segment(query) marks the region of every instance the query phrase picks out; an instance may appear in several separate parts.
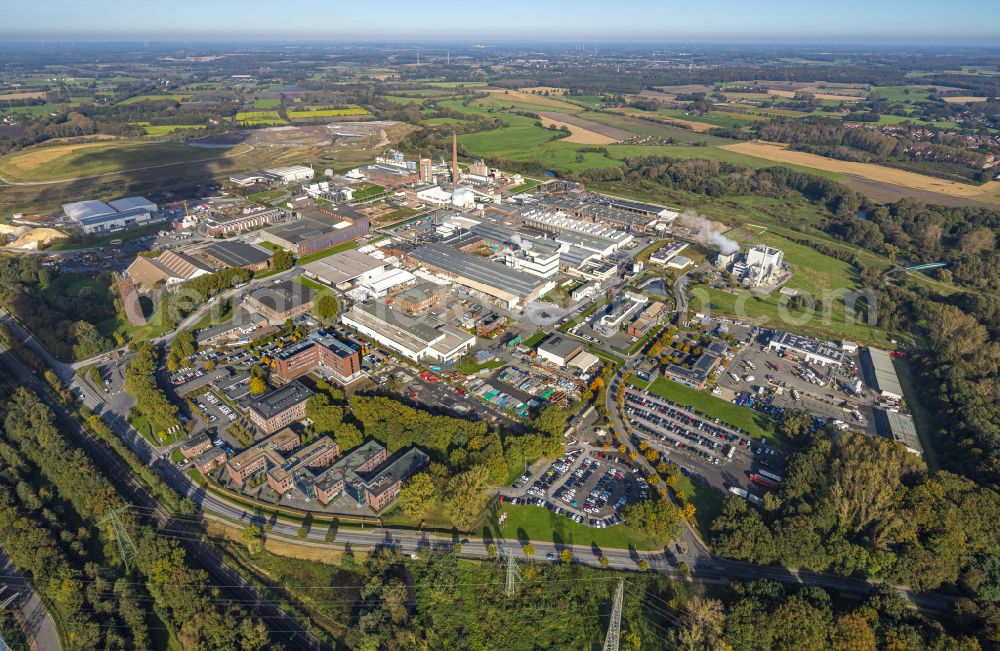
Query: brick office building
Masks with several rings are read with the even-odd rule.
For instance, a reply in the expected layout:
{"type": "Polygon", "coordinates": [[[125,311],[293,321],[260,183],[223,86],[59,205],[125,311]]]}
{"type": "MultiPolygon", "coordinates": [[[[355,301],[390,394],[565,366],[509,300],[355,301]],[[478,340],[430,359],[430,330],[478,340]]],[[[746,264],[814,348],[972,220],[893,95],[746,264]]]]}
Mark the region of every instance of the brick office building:
{"type": "Polygon", "coordinates": [[[251,422],[269,435],[305,417],[306,401],[314,393],[297,381],[293,381],[283,386],[265,393],[250,402],[248,412],[251,422]]]}

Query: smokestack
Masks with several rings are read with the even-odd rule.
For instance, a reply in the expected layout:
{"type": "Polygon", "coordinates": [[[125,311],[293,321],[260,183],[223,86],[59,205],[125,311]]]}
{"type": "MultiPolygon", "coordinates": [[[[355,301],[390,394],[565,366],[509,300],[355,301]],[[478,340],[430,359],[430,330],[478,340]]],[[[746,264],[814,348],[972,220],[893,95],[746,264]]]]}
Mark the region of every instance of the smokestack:
{"type": "Polygon", "coordinates": [[[457,136],[455,132],[453,132],[453,145],[452,168],[452,182],[457,184],[459,181],[459,171],[457,155],[457,136]]]}

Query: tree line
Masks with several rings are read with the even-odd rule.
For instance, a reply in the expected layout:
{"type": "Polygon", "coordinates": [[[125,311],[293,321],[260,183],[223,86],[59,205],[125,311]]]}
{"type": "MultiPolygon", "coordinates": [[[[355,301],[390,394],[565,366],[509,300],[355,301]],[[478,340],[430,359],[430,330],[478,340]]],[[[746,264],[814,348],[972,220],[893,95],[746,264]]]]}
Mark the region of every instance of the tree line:
{"type": "Polygon", "coordinates": [[[134,567],[125,569],[118,558],[114,533],[105,520],[109,508],[122,509],[126,504],[86,453],[68,444],[48,407],[32,392],[18,387],[4,403],[4,440],[0,448],[4,463],[16,462],[31,480],[15,491],[20,512],[7,491],[0,489],[0,517],[10,518],[0,532],[17,565],[30,573],[34,585],[53,602],[65,635],[62,643],[70,649],[148,649],[154,647],[148,623],[158,618],[168,625],[185,649],[260,649],[270,644],[268,632],[263,623],[224,599],[218,589],[211,586],[205,571],[192,567],[184,549],[175,538],[163,536],[150,527],[140,524],[134,513],[123,512],[121,517],[139,552],[134,567]]]}

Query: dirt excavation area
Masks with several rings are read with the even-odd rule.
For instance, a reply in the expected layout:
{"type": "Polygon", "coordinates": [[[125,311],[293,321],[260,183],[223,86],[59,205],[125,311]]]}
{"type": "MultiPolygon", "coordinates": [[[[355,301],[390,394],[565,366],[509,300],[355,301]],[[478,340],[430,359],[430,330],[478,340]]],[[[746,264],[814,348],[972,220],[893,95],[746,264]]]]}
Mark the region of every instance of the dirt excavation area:
{"type": "Polygon", "coordinates": [[[8,248],[25,250],[42,249],[59,240],[63,240],[69,238],[66,234],[56,229],[44,227],[38,228],[32,228],[24,226],[13,226],[5,224],[0,224],[0,239],[9,242],[4,246],[8,248]]]}

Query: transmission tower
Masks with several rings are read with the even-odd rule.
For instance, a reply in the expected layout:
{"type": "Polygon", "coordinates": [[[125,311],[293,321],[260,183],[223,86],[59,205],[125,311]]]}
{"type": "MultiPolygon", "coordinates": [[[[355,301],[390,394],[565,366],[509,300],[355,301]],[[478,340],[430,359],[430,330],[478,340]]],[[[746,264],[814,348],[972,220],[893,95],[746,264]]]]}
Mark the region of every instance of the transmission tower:
{"type": "Polygon", "coordinates": [[[20,592],[16,592],[9,597],[0,604],[0,610],[6,610],[9,605],[11,604],[20,596],[20,592]]]}
{"type": "Polygon", "coordinates": [[[110,522],[113,529],[121,557],[127,570],[137,556],[137,550],[124,525],[119,518],[118,513],[113,507],[109,507],[107,517],[100,523],[110,522]]]}
{"type": "Polygon", "coordinates": [[[624,587],[624,579],[621,579],[616,590],[612,612],[606,637],[603,651],[619,651],[620,629],[624,587]]]}
{"type": "Polygon", "coordinates": [[[508,597],[514,595],[517,582],[523,581],[523,577],[514,557],[514,553],[511,548],[505,545],[502,549],[502,557],[506,570],[505,593],[508,597]]]}

